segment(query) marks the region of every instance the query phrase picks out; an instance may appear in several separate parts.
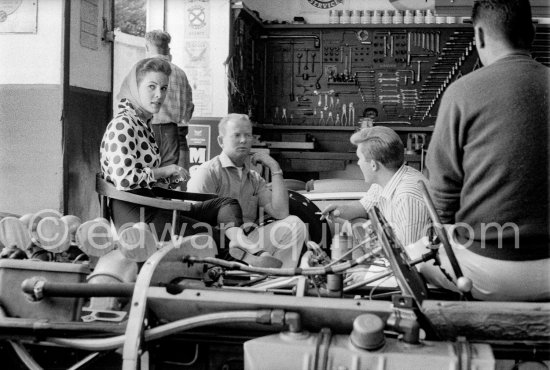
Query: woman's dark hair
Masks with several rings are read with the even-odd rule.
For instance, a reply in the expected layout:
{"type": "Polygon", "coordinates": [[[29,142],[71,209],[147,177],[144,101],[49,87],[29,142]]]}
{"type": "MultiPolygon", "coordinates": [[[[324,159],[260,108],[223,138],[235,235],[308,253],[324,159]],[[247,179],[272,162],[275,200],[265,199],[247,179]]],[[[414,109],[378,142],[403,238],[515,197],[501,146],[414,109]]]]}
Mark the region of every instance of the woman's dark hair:
{"type": "Polygon", "coordinates": [[[475,27],[479,22],[492,31],[496,35],[501,37],[508,41],[514,47],[520,49],[529,50],[534,39],[534,29],[532,21],[532,15],[529,0],[475,0],[472,10],[472,22],[475,27]]]}
{"type": "Polygon", "coordinates": [[[146,73],[151,72],[159,72],[164,73],[168,78],[172,71],[171,67],[169,62],[163,59],[157,58],[148,58],[139,61],[136,66],[136,78],[138,85],[139,85],[143,78],[146,73]]]}

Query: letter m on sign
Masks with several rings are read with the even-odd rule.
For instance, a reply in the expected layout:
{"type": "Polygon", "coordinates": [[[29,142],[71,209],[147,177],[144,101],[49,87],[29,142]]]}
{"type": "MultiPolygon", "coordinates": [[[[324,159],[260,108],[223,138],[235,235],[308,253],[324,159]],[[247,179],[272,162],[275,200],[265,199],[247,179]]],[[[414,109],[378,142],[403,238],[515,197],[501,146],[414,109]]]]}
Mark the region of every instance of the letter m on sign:
{"type": "Polygon", "coordinates": [[[206,160],[206,148],[204,147],[190,147],[190,163],[195,164],[200,164],[205,162],[206,160]]]}

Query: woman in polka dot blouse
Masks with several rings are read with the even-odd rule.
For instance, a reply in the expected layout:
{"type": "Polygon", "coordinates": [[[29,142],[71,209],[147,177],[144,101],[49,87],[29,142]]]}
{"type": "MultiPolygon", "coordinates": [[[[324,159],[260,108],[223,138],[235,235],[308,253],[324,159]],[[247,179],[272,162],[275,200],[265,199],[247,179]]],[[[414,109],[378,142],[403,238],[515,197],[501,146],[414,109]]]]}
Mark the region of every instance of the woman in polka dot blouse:
{"type": "MultiPolygon", "coordinates": [[[[136,63],[124,80],[117,98],[119,98],[118,111],[107,127],[102,140],[100,150],[101,169],[105,179],[115,185],[117,189],[145,196],[154,196],[151,188],[159,181],[170,182],[188,177],[188,171],[174,164],[159,168],[161,161],[158,146],[149,122],[154,114],[158,112],[166,96],[171,68],[169,63],[159,58],[147,58],[136,63]]],[[[228,245],[229,243],[221,244],[224,237],[241,246],[261,254],[261,250],[251,242],[242,232],[242,211],[237,201],[230,198],[222,197],[194,204],[189,212],[179,212],[176,228],[177,234],[185,236],[207,231],[219,245],[228,245]],[[214,232],[204,224],[224,227],[222,232],[214,232]]],[[[112,219],[117,228],[138,222],[147,222],[160,239],[169,240],[168,230],[172,220],[172,211],[147,207],[112,199],[111,204],[112,219]]],[[[279,260],[268,256],[256,258],[246,255],[257,265],[273,267],[280,264],[279,260]]]]}

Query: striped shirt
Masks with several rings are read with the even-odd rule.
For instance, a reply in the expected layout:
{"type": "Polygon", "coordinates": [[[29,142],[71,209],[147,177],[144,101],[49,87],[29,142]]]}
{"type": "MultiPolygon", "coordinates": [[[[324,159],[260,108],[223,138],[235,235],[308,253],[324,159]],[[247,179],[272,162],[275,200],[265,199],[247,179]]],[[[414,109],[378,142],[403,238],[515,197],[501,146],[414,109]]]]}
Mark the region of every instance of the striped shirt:
{"type": "MultiPolygon", "coordinates": [[[[191,118],[194,110],[194,105],[192,99],[192,89],[185,73],[181,68],[170,62],[172,72],[169,78],[169,84],[165,100],[161,107],[159,112],[153,116],[152,124],[171,123],[175,123],[181,126],[186,125],[191,118]]],[[[169,57],[161,54],[152,56],[152,57],[164,59],[169,61],[169,57]]]]}
{"type": "Polygon", "coordinates": [[[373,184],[369,189],[367,193],[360,201],[360,202],[367,212],[372,206],[377,206],[383,215],[392,227],[398,239],[405,246],[409,245],[417,241],[426,235],[427,227],[430,223],[428,210],[423,200],[422,193],[418,184],[419,179],[426,182],[425,177],[418,171],[406,165],[402,165],[383,188],[377,184],[373,184]]]}

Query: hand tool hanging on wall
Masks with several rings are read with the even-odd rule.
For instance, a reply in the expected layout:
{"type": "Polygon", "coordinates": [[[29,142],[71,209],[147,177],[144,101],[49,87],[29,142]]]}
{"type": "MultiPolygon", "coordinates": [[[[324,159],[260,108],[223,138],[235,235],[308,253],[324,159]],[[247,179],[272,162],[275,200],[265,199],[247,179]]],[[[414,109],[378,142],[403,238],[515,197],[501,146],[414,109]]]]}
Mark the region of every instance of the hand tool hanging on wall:
{"type": "Polygon", "coordinates": [[[328,113],[327,122],[326,120],[327,125],[331,126],[334,125],[334,120],[332,111],[329,111],[328,113]]]}
{"type": "Polygon", "coordinates": [[[291,47],[291,70],[290,77],[291,75],[290,82],[290,88],[289,99],[291,102],[294,101],[295,98],[294,93],[294,45],[292,42],[291,47]]]}
{"type": "Polygon", "coordinates": [[[337,126],[341,125],[340,116],[338,112],[336,115],[335,125],[337,126]]]}
{"type": "Polygon", "coordinates": [[[406,69],[408,70],[397,70],[395,75],[399,77],[397,78],[401,78],[401,74],[404,74],[404,84],[407,85],[409,80],[407,79],[409,78],[408,75],[410,72],[411,76],[410,78],[411,84],[414,84],[415,82],[414,70],[410,69],[412,70],[406,69]]]}
{"type": "Polygon", "coordinates": [[[347,106],[348,105],[344,104],[342,106],[342,125],[345,126],[347,125],[347,106]]]}
{"type": "Polygon", "coordinates": [[[348,123],[350,126],[354,126],[355,124],[355,112],[354,103],[352,102],[349,103],[349,108],[348,123]]]}
{"type": "Polygon", "coordinates": [[[322,54],[323,47],[322,42],[322,30],[320,30],[319,33],[320,46],[321,54],[321,59],[320,57],[321,62],[320,63],[321,73],[317,79],[315,84],[315,88],[318,89],[322,88],[319,82],[322,77],[324,73],[323,59],[322,54]]]}
{"type": "Polygon", "coordinates": [[[314,39],[314,45],[315,49],[320,48],[320,36],[314,35],[262,35],[261,34],[260,39],[307,39],[309,38],[314,39]]]}
{"type": "Polygon", "coordinates": [[[406,65],[409,66],[410,66],[411,56],[411,48],[412,38],[412,34],[413,33],[409,32],[407,34],[407,60],[406,65]]]}
{"type": "Polygon", "coordinates": [[[325,112],[321,110],[320,113],[320,119],[318,124],[321,126],[325,125],[324,113],[325,112]]]}
{"type": "Polygon", "coordinates": [[[415,60],[414,62],[418,63],[417,64],[417,68],[416,81],[419,82],[421,81],[421,63],[425,63],[429,61],[421,60],[415,60]]]}

